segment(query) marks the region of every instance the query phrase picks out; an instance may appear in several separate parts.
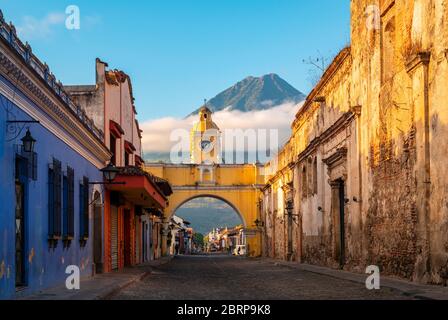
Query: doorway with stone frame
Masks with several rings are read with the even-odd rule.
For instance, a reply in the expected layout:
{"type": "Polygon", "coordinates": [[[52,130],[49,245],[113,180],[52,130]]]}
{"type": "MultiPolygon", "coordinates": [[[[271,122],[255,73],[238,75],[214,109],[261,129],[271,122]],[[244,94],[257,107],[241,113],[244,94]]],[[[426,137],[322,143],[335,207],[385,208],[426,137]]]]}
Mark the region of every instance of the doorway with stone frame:
{"type": "Polygon", "coordinates": [[[332,232],[333,254],[333,259],[338,265],[340,269],[343,269],[346,261],[346,213],[346,192],[347,170],[347,148],[343,147],[338,149],[329,157],[323,161],[327,166],[328,169],[329,183],[331,187],[331,214],[332,232]]]}

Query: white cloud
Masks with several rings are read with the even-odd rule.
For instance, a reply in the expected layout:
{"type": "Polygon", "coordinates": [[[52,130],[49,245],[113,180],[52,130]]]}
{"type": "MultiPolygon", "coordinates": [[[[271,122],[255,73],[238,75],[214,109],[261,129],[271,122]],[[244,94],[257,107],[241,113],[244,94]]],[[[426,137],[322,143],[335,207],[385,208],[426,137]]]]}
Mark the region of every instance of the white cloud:
{"type": "Polygon", "coordinates": [[[38,19],[32,16],[24,16],[21,24],[16,27],[17,32],[19,36],[27,39],[38,38],[43,38],[47,37],[52,34],[54,27],[59,26],[63,28],[66,17],[63,13],[55,12],[47,14],[43,19],[38,19]]]}
{"type": "MultiPolygon", "coordinates": [[[[262,129],[277,129],[279,133],[279,140],[280,144],[286,142],[290,135],[291,131],[291,125],[297,112],[302,104],[286,103],[266,110],[245,112],[235,110],[231,112],[227,109],[217,112],[213,114],[213,120],[220,128],[223,131],[227,129],[240,129],[244,130],[251,129],[257,130],[262,129]]],[[[177,129],[181,129],[189,131],[197,120],[197,116],[195,115],[184,119],[169,117],[147,121],[141,124],[143,135],[142,143],[144,152],[169,152],[176,142],[170,142],[170,136],[173,131],[177,129]]]]}

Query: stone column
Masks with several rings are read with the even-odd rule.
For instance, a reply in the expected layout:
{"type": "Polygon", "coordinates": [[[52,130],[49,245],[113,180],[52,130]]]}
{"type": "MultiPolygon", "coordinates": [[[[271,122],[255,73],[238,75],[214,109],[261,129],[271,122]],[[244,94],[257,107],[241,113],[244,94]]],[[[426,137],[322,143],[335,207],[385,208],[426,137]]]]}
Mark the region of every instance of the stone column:
{"type": "Polygon", "coordinates": [[[363,155],[363,143],[361,115],[362,107],[358,105],[351,108],[351,110],[354,115],[354,125],[356,129],[355,141],[356,143],[356,151],[354,156],[356,157],[357,168],[358,190],[354,189],[354,196],[356,193],[356,200],[353,198],[353,209],[357,208],[357,225],[358,229],[356,233],[356,242],[359,242],[354,253],[364,261],[368,261],[368,234],[367,230],[364,230],[364,220],[365,218],[363,208],[367,204],[363,202],[363,155]]]}
{"type": "Polygon", "coordinates": [[[167,256],[168,254],[168,248],[167,244],[168,238],[168,231],[169,233],[168,227],[168,223],[163,221],[161,233],[162,234],[161,245],[161,253],[162,257],[167,256]]]}
{"type": "Polygon", "coordinates": [[[415,131],[416,156],[415,173],[417,185],[416,200],[417,222],[417,251],[419,254],[416,262],[414,274],[417,280],[426,281],[430,274],[430,253],[431,255],[429,222],[430,216],[430,194],[431,190],[430,163],[430,122],[429,117],[430,113],[429,106],[429,99],[428,68],[430,57],[430,53],[423,52],[415,55],[409,60],[406,67],[409,74],[412,80],[412,97],[415,131]]]}

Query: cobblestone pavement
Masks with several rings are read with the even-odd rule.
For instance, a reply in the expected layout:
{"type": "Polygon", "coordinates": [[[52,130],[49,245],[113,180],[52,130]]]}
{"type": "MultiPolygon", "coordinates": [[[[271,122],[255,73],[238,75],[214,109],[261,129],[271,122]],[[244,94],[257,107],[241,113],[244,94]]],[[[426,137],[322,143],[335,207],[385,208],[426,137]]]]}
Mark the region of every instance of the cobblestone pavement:
{"type": "Polygon", "coordinates": [[[215,255],[211,256],[182,256],[174,258],[170,263],[154,268],[151,275],[128,287],[112,297],[112,299],[185,300],[264,300],[286,299],[284,300],[309,299],[317,300],[322,299],[411,299],[394,290],[387,288],[371,291],[367,290],[362,284],[277,265],[260,260],[255,260],[235,257],[215,255]]]}

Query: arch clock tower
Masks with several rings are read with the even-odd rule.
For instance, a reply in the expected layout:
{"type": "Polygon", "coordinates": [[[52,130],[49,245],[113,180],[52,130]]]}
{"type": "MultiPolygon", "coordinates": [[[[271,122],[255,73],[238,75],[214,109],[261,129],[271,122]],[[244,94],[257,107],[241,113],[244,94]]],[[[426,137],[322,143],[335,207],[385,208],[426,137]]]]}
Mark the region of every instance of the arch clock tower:
{"type": "Polygon", "coordinates": [[[209,165],[221,163],[221,133],[218,126],[212,121],[212,112],[204,105],[199,112],[199,121],[195,123],[190,133],[190,151],[191,163],[196,164],[207,164],[209,165]]]}

